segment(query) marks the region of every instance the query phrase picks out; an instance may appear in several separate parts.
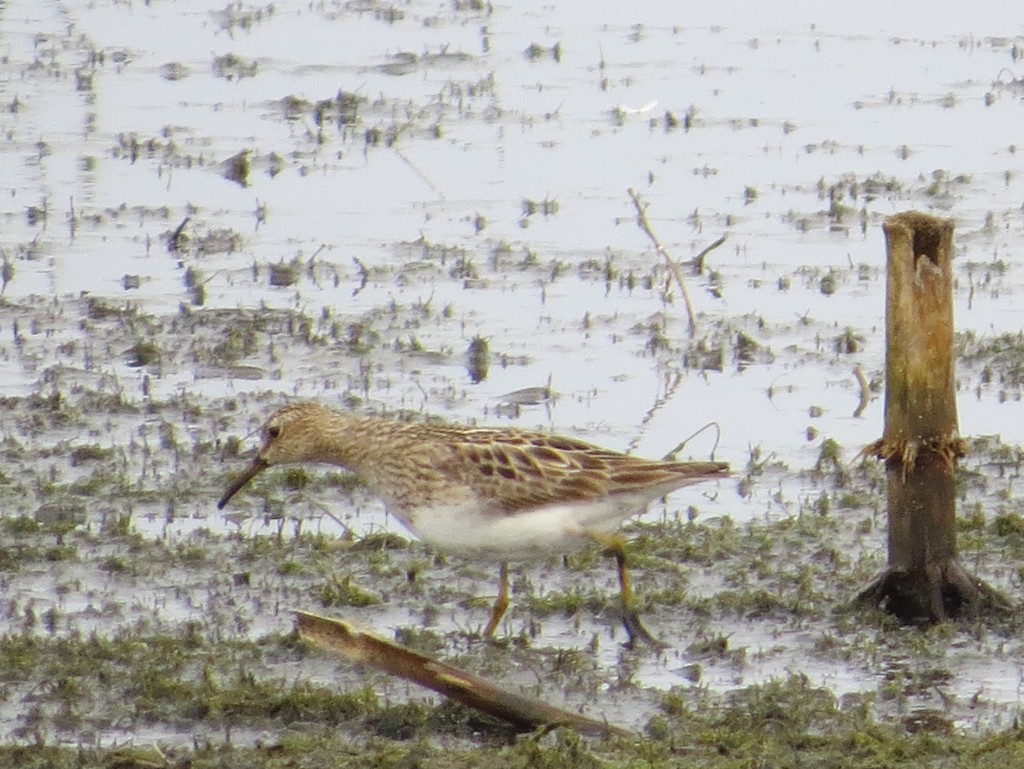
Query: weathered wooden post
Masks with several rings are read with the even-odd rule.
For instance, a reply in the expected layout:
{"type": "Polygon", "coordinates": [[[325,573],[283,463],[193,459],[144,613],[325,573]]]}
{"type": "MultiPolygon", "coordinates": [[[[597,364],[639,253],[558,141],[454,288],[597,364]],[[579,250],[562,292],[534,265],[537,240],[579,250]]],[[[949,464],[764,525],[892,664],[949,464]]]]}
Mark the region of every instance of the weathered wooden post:
{"type": "Polygon", "coordinates": [[[864,449],[864,454],[885,460],[887,473],[888,537],[888,569],[858,595],[857,601],[882,606],[906,623],[936,623],[955,616],[987,596],[998,599],[997,594],[964,570],[958,559],[956,544],[954,478],[957,462],[966,450],[959,433],[955,395],[953,335],[953,222],[913,211],[889,217],[883,223],[887,246],[886,361],[885,425],[882,439],[864,449]]]}

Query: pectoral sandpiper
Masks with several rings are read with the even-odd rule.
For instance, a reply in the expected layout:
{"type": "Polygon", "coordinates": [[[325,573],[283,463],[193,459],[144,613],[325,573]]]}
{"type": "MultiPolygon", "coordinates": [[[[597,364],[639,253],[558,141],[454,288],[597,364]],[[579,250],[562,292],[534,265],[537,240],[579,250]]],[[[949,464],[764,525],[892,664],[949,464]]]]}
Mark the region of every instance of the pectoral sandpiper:
{"type": "Polygon", "coordinates": [[[484,633],[492,637],[508,605],[508,559],[568,550],[591,540],[605,545],[616,558],[624,623],[631,644],[638,637],[660,646],[640,621],[635,608],[622,538],[614,533],[620,522],[645,510],[650,502],[677,488],[727,474],[728,466],[720,462],[679,462],[648,460],[610,451],[573,439],[529,431],[413,423],[341,413],[313,403],[301,403],[278,409],[262,427],[262,444],[250,466],[231,484],[217,504],[220,509],[251,479],[273,465],[309,462],[336,464],[357,473],[398,519],[425,542],[441,550],[501,563],[499,592],[484,633]]]}

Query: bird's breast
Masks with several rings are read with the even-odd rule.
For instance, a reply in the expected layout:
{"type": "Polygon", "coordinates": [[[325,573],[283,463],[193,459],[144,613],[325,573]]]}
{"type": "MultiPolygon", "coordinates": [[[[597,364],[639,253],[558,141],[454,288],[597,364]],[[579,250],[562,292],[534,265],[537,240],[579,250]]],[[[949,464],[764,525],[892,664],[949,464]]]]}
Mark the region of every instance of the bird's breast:
{"type": "Polygon", "coordinates": [[[398,515],[422,540],[439,550],[469,558],[525,560],[573,550],[591,541],[590,534],[611,532],[636,509],[625,510],[613,499],[606,498],[596,501],[555,503],[515,513],[498,513],[483,510],[479,505],[460,506],[438,506],[406,512],[406,516],[398,515]]]}

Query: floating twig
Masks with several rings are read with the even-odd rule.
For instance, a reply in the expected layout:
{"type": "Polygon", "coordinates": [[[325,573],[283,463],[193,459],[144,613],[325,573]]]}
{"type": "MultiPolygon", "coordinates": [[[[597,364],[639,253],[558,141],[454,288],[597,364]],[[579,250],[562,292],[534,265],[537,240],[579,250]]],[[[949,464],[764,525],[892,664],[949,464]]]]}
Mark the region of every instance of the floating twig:
{"type": "Polygon", "coordinates": [[[168,241],[168,250],[173,253],[181,250],[182,243],[181,240],[185,228],[189,222],[191,217],[187,215],[172,233],[168,241]]]}
{"type": "MultiPolygon", "coordinates": [[[[646,214],[647,205],[641,201],[638,195],[632,187],[627,191],[637,211],[637,224],[649,237],[659,255],[663,257],[682,293],[688,317],[688,330],[691,337],[696,333],[695,319],[692,305],[682,272],[677,262],[672,258],[655,233],[652,228],[646,214]]],[[[699,253],[693,262],[696,274],[700,274],[703,268],[703,260],[708,253],[722,244],[727,239],[724,235],[699,253]]]]}
{"type": "Polygon", "coordinates": [[[715,441],[708,456],[713,461],[721,436],[721,426],[717,421],[711,421],[689,435],[662,458],[666,461],[675,461],[678,453],[684,449],[689,441],[707,430],[711,429],[715,429],[715,441]]]}
{"type": "Polygon", "coordinates": [[[860,418],[869,404],[871,397],[870,386],[858,363],[853,369],[853,373],[858,383],[860,390],[860,399],[857,407],[853,413],[853,418],[860,418]]]}
{"type": "Polygon", "coordinates": [[[708,253],[722,245],[727,240],[727,235],[722,235],[718,239],[698,253],[696,257],[692,261],[694,274],[698,275],[703,272],[704,264],[704,260],[708,253]]]}

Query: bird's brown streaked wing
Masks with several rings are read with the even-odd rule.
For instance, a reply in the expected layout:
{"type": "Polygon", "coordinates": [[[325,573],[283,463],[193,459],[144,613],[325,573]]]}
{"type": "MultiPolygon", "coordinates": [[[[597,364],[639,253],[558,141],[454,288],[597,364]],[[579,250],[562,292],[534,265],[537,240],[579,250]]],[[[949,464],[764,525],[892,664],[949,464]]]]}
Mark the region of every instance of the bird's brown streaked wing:
{"type": "Polygon", "coordinates": [[[495,510],[511,514],[554,503],[596,499],[613,494],[649,491],[654,495],[724,473],[728,466],[718,462],[668,463],[623,455],[570,439],[514,433],[509,433],[500,440],[462,442],[452,447],[455,454],[453,465],[463,469],[462,482],[476,491],[480,498],[490,500],[495,510]]]}

